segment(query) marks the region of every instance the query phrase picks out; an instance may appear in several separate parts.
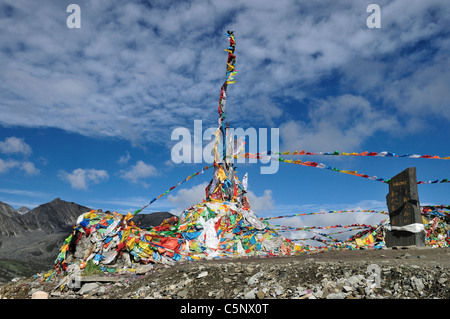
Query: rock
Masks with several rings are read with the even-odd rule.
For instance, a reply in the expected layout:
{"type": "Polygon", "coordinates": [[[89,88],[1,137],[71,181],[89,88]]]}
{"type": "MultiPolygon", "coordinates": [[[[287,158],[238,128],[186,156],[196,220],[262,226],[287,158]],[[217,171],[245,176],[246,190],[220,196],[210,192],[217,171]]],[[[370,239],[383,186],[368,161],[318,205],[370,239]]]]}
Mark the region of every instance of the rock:
{"type": "Polygon", "coordinates": [[[422,281],[422,280],[418,278],[414,278],[414,280],[412,280],[412,285],[415,286],[416,290],[420,293],[422,292],[425,287],[425,286],[422,281]]]}
{"type": "Polygon", "coordinates": [[[255,294],[253,290],[251,290],[247,292],[244,296],[245,299],[254,299],[256,298],[255,294]]]}
{"type": "Polygon", "coordinates": [[[359,283],[364,277],[360,275],[355,275],[353,276],[352,276],[346,279],[346,283],[351,286],[355,286],[355,285],[359,284],[359,283]]]}
{"type": "Polygon", "coordinates": [[[318,291],[313,293],[313,295],[317,298],[322,298],[323,296],[323,291],[321,290],[318,291]]]}
{"type": "Polygon", "coordinates": [[[330,294],[337,292],[337,290],[333,287],[332,286],[333,283],[329,282],[327,282],[324,287],[322,291],[323,293],[322,298],[325,298],[330,294]]]}
{"type": "Polygon", "coordinates": [[[88,283],[84,284],[78,292],[79,295],[83,295],[88,293],[91,292],[99,287],[99,284],[98,284],[94,282],[92,283],[88,283]]]}
{"type": "Polygon", "coordinates": [[[153,265],[152,264],[149,264],[145,265],[140,265],[137,267],[136,268],[136,274],[139,275],[145,274],[153,269],[153,265]]]}
{"type": "Polygon", "coordinates": [[[307,294],[310,294],[311,293],[310,290],[303,290],[299,292],[298,293],[299,297],[301,297],[307,294]]]}
{"type": "Polygon", "coordinates": [[[193,279],[187,278],[184,282],[183,281],[181,285],[184,286],[188,285],[189,283],[193,281],[193,279]]]}
{"type": "Polygon", "coordinates": [[[48,299],[48,293],[43,291],[37,291],[32,294],[32,299],[48,299]]]}
{"type": "Polygon", "coordinates": [[[162,264],[167,266],[171,266],[175,265],[175,261],[171,258],[165,257],[167,256],[162,255],[160,260],[162,264]]]}
{"type": "Polygon", "coordinates": [[[120,278],[108,276],[100,275],[93,275],[89,276],[81,276],[79,279],[80,283],[95,282],[99,283],[104,282],[117,282],[121,279],[120,278]]]}
{"type": "Polygon", "coordinates": [[[350,286],[347,286],[345,284],[342,288],[344,292],[350,292],[354,289],[350,286]]]}
{"type": "Polygon", "coordinates": [[[365,293],[365,291],[363,287],[358,287],[357,290],[360,295],[364,295],[365,293]]]}
{"type": "Polygon", "coordinates": [[[284,292],[284,288],[282,286],[278,285],[275,290],[275,294],[278,296],[282,295],[284,292]]]}
{"type": "Polygon", "coordinates": [[[122,260],[124,263],[126,267],[131,267],[132,264],[131,263],[130,254],[126,251],[122,253],[122,260]]]}
{"type": "Polygon", "coordinates": [[[257,273],[251,277],[249,279],[247,282],[248,285],[252,285],[257,283],[259,282],[259,278],[260,278],[264,276],[264,272],[262,271],[261,271],[257,273]]]}
{"type": "Polygon", "coordinates": [[[346,294],[342,292],[339,292],[335,293],[331,293],[326,296],[326,299],[344,299],[346,298],[346,294]]]}
{"type": "MultiPolygon", "coordinates": [[[[396,259],[387,251],[389,264],[381,266],[379,289],[365,271],[372,262],[338,263],[338,259],[329,262],[315,263],[273,262],[253,260],[241,264],[232,260],[211,262],[198,265],[194,262],[182,264],[172,267],[154,264],[152,270],[144,276],[136,276],[142,266],[138,263],[133,263],[136,272],[125,270],[120,265],[114,275],[102,275],[80,276],[81,290],[77,287],[61,290],[57,286],[65,276],[58,276],[48,282],[41,282],[43,273],[24,286],[25,281],[12,282],[7,286],[0,286],[0,295],[9,299],[24,297],[32,298],[33,292],[48,290],[49,298],[61,299],[102,298],[119,298],[130,299],[137,298],[178,299],[193,298],[218,298],[222,299],[239,298],[265,299],[269,298],[286,299],[292,298],[305,299],[370,299],[402,299],[406,298],[441,299],[448,299],[450,295],[448,288],[450,272],[448,268],[445,253],[442,264],[433,263],[427,255],[427,259],[412,258],[408,260],[396,259]],[[88,284],[94,284],[91,288],[88,284]],[[316,276],[320,272],[320,277],[316,276]]],[[[418,253],[407,251],[415,257],[418,253]]]]}

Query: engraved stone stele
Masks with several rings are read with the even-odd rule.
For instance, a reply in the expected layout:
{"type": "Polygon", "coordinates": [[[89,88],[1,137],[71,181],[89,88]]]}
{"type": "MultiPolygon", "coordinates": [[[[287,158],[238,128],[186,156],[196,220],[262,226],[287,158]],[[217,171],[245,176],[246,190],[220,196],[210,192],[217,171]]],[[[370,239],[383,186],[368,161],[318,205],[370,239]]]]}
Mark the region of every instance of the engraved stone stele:
{"type": "Polygon", "coordinates": [[[387,247],[402,246],[425,246],[425,233],[422,231],[414,232],[395,229],[397,227],[401,227],[406,226],[411,227],[412,225],[419,226],[423,225],[421,216],[416,174],[416,167],[411,167],[406,169],[391,179],[389,183],[389,192],[386,198],[389,213],[391,230],[386,233],[385,240],[387,247]]]}

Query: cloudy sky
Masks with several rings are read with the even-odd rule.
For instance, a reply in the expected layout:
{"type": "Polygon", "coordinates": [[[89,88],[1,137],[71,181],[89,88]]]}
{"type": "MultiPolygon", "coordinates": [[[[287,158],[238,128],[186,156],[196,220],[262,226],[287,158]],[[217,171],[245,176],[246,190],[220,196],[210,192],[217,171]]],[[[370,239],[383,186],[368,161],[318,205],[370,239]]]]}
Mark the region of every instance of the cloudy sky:
{"type": "MultiPolygon", "coordinates": [[[[171,134],[178,126],[194,131],[194,120],[203,120],[203,130],[217,126],[217,111],[220,89],[225,77],[227,30],[235,30],[237,63],[237,82],[228,88],[227,117],[231,127],[280,129],[280,151],[342,152],[385,151],[403,154],[450,156],[450,55],[450,8],[446,0],[340,1],[182,1],[59,1],[3,0],[0,6],[0,200],[17,208],[23,205],[32,208],[57,197],[91,207],[126,212],[136,210],[208,163],[174,164],[171,158],[171,150],[178,141],[171,140],[171,134]],[[368,28],[366,21],[370,14],[365,10],[373,2],[381,7],[381,28],[368,28]],[[79,4],[81,28],[68,28],[66,8],[71,3],[79,4]]],[[[261,164],[237,164],[238,176],[249,174],[249,197],[256,213],[263,216],[337,209],[385,209],[386,184],[327,170],[281,163],[276,174],[260,174],[261,164]]],[[[446,160],[391,158],[304,156],[299,158],[388,179],[410,166],[417,167],[418,180],[449,179],[450,165],[446,160]]],[[[201,200],[213,171],[208,171],[185,183],[150,206],[148,212],[162,210],[177,212],[201,200]]],[[[449,204],[450,184],[419,185],[420,202],[428,204],[449,204]]]]}

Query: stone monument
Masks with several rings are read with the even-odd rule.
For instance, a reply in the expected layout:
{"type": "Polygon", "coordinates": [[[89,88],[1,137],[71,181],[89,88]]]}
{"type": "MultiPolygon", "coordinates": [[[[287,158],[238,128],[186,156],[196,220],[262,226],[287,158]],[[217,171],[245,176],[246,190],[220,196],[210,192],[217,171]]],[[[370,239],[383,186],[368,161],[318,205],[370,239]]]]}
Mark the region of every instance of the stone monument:
{"type": "Polygon", "coordinates": [[[410,167],[393,177],[389,182],[389,192],[386,198],[390,219],[391,230],[386,233],[385,239],[387,247],[400,246],[416,246],[418,247],[425,246],[425,234],[420,209],[417,184],[416,171],[416,167],[410,167]]]}

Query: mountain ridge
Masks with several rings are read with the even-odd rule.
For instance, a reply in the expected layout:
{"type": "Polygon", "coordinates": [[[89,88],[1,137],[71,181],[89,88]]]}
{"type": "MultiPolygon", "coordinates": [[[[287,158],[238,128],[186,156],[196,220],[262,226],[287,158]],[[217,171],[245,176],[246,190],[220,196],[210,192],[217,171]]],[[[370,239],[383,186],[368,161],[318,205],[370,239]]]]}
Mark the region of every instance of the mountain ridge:
{"type": "Polygon", "coordinates": [[[20,216],[21,216],[13,207],[8,204],[4,202],[0,201],[0,237],[3,235],[9,236],[13,236],[22,233],[23,227],[21,223],[20,216]]]}

